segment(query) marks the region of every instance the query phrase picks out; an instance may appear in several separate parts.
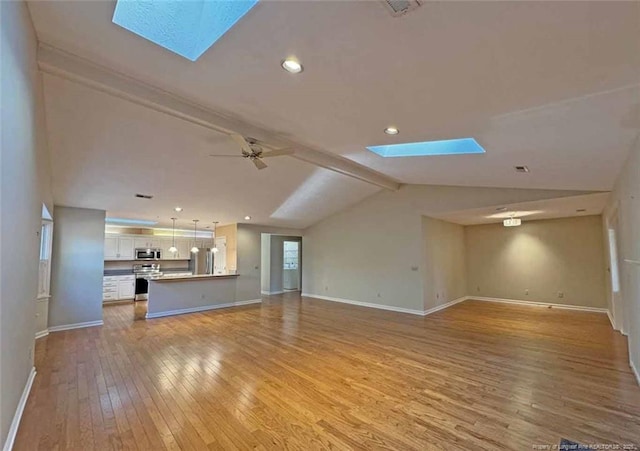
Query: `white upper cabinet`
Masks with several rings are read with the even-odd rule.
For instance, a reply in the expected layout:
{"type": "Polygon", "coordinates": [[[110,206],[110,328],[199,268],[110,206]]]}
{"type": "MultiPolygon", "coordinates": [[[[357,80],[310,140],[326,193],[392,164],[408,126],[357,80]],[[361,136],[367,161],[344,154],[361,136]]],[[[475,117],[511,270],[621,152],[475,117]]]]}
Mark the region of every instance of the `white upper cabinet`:
{"type": "Polygon", "coordinates": [[[124,260],[134,260],[134,239],[130,237],[123,236],[119,238],[118,251],[119,255],[119,259],[124,260]]]}
{"type": "Polygon", "coordinates": [[[118,236],[105,236],[104,251],[104,260],[116,260],[118,257],[118,236]]]}
{"type": "Polygon", "coordinates": [[[124,236],[107,235],[105,236],[104,251],[104,260],[134,260],[134,247],[133,249],[134,242],[133,238],[124,236]]]}

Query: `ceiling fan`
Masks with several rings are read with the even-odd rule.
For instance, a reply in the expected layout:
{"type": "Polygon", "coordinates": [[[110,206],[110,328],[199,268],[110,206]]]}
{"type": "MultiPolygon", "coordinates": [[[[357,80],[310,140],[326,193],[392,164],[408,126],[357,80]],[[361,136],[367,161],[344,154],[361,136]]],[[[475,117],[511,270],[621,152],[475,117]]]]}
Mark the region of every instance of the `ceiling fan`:
{"type": "Polygon", "coordinates": [[[262,150],[262,146],[258,144],[257,140],[237,134],[231,134],[230,137],[241,147],[241,155],[223,155],[211,154],[210,157],[220,157],[243,158],[252,161],[256,168],[260,170],[266,168],[267,164],[261,159],[272,157],[288,155],[291,155],[295,152],[291,149],[278,149],[265,152],[262,150]]]}

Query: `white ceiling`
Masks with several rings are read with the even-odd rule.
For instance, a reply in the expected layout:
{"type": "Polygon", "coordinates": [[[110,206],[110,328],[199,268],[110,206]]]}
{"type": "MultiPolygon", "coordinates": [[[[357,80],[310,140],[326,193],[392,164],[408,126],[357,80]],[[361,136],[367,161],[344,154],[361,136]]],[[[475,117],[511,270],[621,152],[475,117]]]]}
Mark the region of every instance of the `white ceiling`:
{"type": "MultiPolygon", "coordinates": [[[[582,190],[610,190],[640,126],[640,2],[430,2],[405,17],[392,18],[380,2],[294,2],[262,1],[194,64],[111,23],[115,2],[30,1],[32,17],[40,40],[164,89],[220,112],[227,112],[301,142],[340,154],[406,183],[582,190]],[[366,145],[473,136],[488,150],[486,155],[384,159],[363,150],[366,145]],[[278,66],[283,57],[296,54],[306,67],[298,77],[286,73],[278,66]],[[402,130],[397,137],[386,137],[381,130],[392,123],[402,130]],[[516,174],[512,168],[518,164],[529,165],[530,174],[516,174]]],[[[168,205],[201,195],[193,210],[208,207],[210,183],[221,198],[214,201],[229,221],[248,212],[263,222],[293,226],[309,224],[374,192],[375,188],[285,157],[257,176],[242,162],[216,161],[222,170],[216,181],[184,183],[193,165],[206,172],[200,159],[181,162],[182,178],[168,176],[189,147],[198,154],[200,141],[214,140],[213,133],[172,118],[159,119],[153,114],[100,93],[92,102],[81,102],[90,91],[47,76],[45,86],[53,156],[71,159],[90,148],[83,164],[91,166],[95,154],[106,174],[123,173],[119,179],[104,178],[99,186],[85,186],[96,180],[92,171],[75,174],[78,165],[53,168],[56,202],[98,207],[123,214],[139,206],[113,196],[114,192],[156,189],[156,196],[174,196],[168,205]],[[134,182],[138,168],[154,155],[164,155],[151,164],[163,183],[134,182]],[[307,196],[323,199],[307,211],[297,210],[307,196]],[[69,142],[80,120],[85,124],[78,145],[69,142]],[[79,109],[59,119],[51,116],[60,108],[79,109]],[[133,161],[122,166],[113,155],[119,152],[133,161]],[[126,123],[113,112],[128,111],[126,123]],[[283,210],[297,217],[280,220],[283,210]],[[117,137],[108,131],[118,127],[117,137]]],[[[227,140],[218,136],[216,152],[227,153],[227,140]]],[[[144,210],[145,215],[159,214],[155,207],[144,210]]]]}
{"type": "Polygon", "coordinates": [[[609,193],[595,193],[582,195],[508,204],[504,204],[474,209],[448,212],[430,216],[440,219],[462,225],[486,224],[491,223],[499,223],[510,217],[520,218],[524,221],[578,216],[597,215],[602,213],[609,197],[609,193]]]}
{"type": "Polygon", "coordinates": [[[210,154],[240,154],[237,145],[227,136],[60,78],[45,74],[44,79],[49,148],[52,154],[53,192],[57,203],[77,207],[106,209],[111,217],[153,220],[164,226],[171,225],[171,216],[179,217],[178,226],[188,226],[192,219],[201,219],[201,226],[216,220],[222,224],[244,222],[244,215],[252,215],[252,222],[291,227],[305,227],[364,198],[377,191],[377,187],[286,157],[268,159],[269,168],[259,171],[250,162],[240,158],[210,158],[210,154]],[[150,194],[155,197],[151,200],[134,198],[135,193],[150,194]],[[185,209],[180,214],[172,211],[177,205],[185,209]]]}

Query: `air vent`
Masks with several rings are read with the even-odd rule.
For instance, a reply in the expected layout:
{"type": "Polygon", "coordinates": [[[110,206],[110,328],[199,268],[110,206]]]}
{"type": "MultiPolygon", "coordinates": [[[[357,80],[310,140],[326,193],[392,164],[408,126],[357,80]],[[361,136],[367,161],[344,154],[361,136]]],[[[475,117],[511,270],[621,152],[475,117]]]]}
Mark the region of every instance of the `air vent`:
{"type": "Polygon", "coordinates": [[[133,197],[144,199],[151,199],[154,197],[151,195],[147,195],[138,193],[133,197]]]}
{"type": "Polygon", "coordinates": [[[397,17],[401,16],[421,6],[424,0],[382,0],[382,2],[390,12],[392,16],[397,17]]]}
{"type": "Polygon", "coordinates": [[[576,212],[580,213],[582,212],[586,212],[586,209],[582,208],[580,209],[576,209],[576,212]]]}
{"type": "Polygon", "coordinates": [[[497,210],[495,211],[503,212],[507,210],[509,208],[505,207],[499,207],[495,209],[497,210]]]}
{"type": "Polygon", "coordinates": [[[515,166],[515,168],[516,172],[523,173],[528,173],[530,172],[528,167],[526,166],[515,166]]]}

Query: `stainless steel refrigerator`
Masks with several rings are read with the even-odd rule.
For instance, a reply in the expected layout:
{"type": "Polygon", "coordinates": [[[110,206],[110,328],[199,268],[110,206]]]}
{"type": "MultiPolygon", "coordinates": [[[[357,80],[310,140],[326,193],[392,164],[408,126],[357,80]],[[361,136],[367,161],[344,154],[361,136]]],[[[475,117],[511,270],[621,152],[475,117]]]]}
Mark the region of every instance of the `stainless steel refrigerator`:
{"type": "Polygon", "coordinates": [[[213,268],[214,254],[212,253],[210,248],[199,248],[199,253],[191,253],[191,259],[189,265],[189,270],[195,275],[209,274],[213,274],[213,268]]]}

